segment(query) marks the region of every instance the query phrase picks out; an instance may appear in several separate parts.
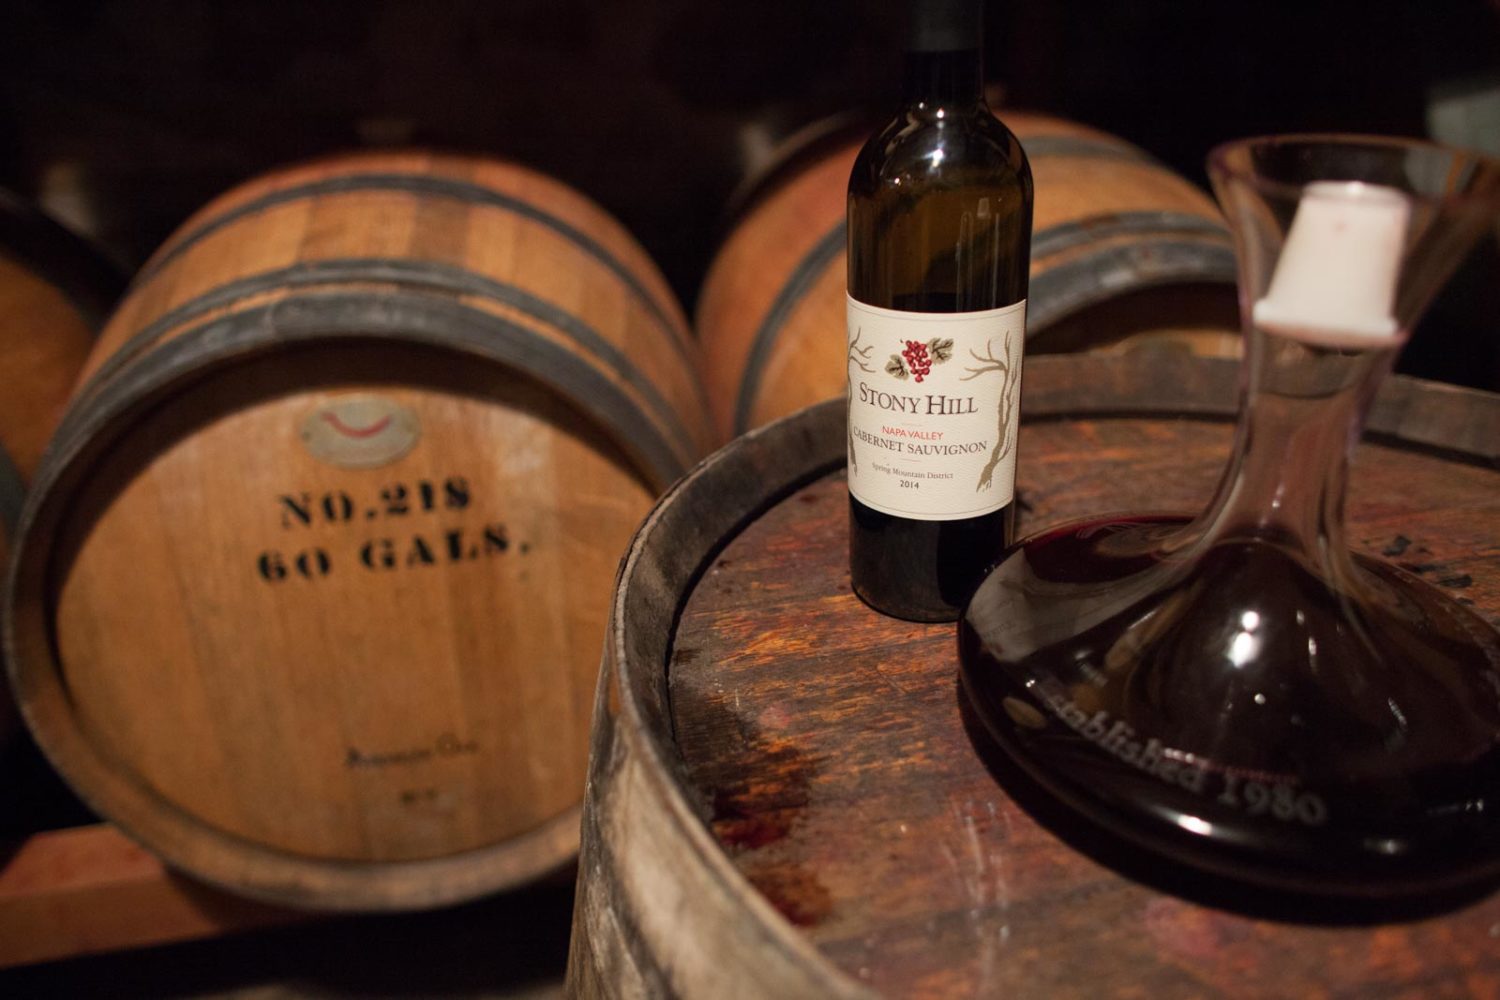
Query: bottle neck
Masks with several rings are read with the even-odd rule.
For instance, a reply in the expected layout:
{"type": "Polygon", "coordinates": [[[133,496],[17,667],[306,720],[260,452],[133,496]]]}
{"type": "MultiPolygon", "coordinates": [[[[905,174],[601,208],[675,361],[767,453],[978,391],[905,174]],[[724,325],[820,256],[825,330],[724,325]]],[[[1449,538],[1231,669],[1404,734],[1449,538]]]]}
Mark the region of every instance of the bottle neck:
{"type": "Polygon", "coordinates": [[[983,101],[983,80],[981,51],[976,49],[935,52],[909,52],[906,56],[902,97],[905,105],[940,107],[970,106],[983,101]]]}

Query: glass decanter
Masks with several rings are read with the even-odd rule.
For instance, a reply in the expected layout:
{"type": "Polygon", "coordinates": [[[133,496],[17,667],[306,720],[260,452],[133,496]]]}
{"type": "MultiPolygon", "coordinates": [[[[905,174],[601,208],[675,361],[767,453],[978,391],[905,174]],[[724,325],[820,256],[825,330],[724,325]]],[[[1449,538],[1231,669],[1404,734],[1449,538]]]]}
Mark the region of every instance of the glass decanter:
{"type": "Polygon", "coordinates": [[[1239,420],[1231,459],[1208,508],[1195,519],[1121,515],[1057,527],[1016,544],[981,584],[959,624],[963,690],[994,741],[1049,792],[1140,846],[1228,877],[1286,889],[1374,896],[1456,886],[1500,875],[1500,639],[1482,618],[1387,562],[1350,553],[1343,528],[1348,463],[1378,385],[1428,302],[1500,208],[1500,161],[1419,142],[1338,136],[1247,139],[1215,149],[1208,162],[1215,191],[1236,236],[1245,342],[1239,420]]]}

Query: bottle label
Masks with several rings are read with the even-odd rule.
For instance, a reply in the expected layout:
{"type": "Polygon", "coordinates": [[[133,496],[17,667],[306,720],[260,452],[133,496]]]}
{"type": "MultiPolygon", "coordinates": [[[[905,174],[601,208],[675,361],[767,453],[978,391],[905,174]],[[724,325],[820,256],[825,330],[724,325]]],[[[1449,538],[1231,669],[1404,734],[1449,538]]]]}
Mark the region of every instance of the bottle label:
{"type": "Polygon", "coordinates": [[[915,313],[875,307],[847,298],[848,483],[851,493],[866,506],[892,515],[919,520],[950,520],[989,514],[1013,501],[1026,300],[997,309],[957,313],[915,313]]]}

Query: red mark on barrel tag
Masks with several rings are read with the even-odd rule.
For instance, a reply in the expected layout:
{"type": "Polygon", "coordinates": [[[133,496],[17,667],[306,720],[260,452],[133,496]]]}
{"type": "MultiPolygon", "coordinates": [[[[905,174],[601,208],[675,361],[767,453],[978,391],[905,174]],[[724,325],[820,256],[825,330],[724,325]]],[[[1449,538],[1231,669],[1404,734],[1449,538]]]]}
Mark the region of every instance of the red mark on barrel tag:
{"type": "Polygon", "coordinates": [[[344,423],[335,413],[323,412],[320,417],[342,435],[353,438],[368,438],[378,434],[389,426],[393,417],[388,414],[374,424],[364,428],[353,428],[344,423]]]}

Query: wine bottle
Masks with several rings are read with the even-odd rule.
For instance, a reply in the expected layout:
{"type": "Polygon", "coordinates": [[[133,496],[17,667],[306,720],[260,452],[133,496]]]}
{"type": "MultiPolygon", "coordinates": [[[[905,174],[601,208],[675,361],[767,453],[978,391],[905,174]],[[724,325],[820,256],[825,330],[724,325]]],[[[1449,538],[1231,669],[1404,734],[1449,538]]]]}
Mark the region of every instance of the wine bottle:
{"type": "Polygon", "coordinates": [[[980,0],[914,0],[901,106],[894,118],[868,141],[853,165],[848,194],[848,462],[851,576],[855,592],[882,613],[917,621],[954,621],[986,570],[1009,542],[1014,520],[1014,472],[1031,230],[1032,180],[1022,145],[989,110],[983,95],[980,0]]]}

